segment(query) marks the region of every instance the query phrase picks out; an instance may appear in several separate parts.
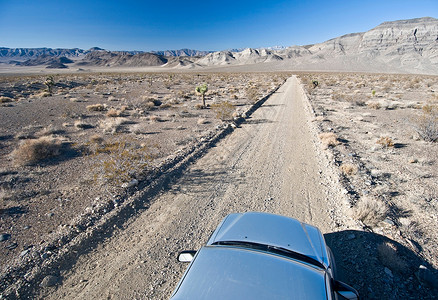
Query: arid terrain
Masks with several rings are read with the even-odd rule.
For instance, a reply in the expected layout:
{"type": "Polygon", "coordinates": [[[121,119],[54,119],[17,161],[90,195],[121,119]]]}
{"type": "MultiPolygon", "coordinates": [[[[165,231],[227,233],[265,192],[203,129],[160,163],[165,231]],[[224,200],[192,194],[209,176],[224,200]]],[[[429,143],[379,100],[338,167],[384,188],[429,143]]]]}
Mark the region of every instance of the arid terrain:
{"type": "Polygon", "coordinates": [[[433,141],[438,125],[437,76],[340,73],[300,73],[297,78],[289,73],[105,73],[16,76],[7,75],[0,78],[1,103],[0,114],[0,174],[2,294],[5,298],[100,299],[167,299],[187,266],[176,263],[175,256],[179,250],[200,248],[221,219],[228,213],[251,210],[272,212],[294,217],[317,226],[323,231],[336,256],[340,278],[355,287],[365,299],[433,299],[437,286],[437,182],[437,143],[433,141]],[[206,108],[202,107],[201,95],[194,88],[207,83],[206,108]]]}

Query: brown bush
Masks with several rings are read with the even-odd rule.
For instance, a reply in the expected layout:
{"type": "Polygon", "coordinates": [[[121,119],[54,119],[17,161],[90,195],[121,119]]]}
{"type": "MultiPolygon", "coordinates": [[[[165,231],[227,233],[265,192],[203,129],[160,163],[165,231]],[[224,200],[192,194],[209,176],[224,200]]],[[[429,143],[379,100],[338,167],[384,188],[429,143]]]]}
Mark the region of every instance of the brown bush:
{"type": "Polygon", "coordinates": [[[92,104],[94,105],[89,105],[85,108],[87,108],[87,110],[92,111],[104,111],[106,108],[107,107],[103,104],[92,104]]]}
{"type": "Polygon", "coordinates": [[[384,137],[381,137],[375,142],[385,148],[392,147],[394,147],[394,144],[391,138],[386,136],[382,136],[384,137]]]}
{"type": "Polygon", "coordinates": [[[110,109],[106,114],[107,117],[120,117],[122,115],[122,111],[114,109],[110,109]]]}
{"type": "Polygon", "coordinates": [[[385,204],[381,201],[373,198],[367,197],[362,197],[358,202],[355,207],[355,211],[354,212],[356,219],[361,221],[365,224],[369,226],[373,226],[377,225],[381,221],[383,221],[386,217],[388,209],[385,204]]]}
{"type": "Polygon", "coordinates": [[[381,263],[390,269],[394,271],[400,272],[404,272],[408,268],[408,264],[398,255],[397,251],[397,247],[393,244],[389,242],[387,242],[377,245],[378,257],[381,263]]]}
{"type": "Polygon", "coordinates": [[[345,163],[340,166],[340,168],[341,172],[345,175],[347,175],[351,176],[357,174],[358,170],[357,166],[353,164],[349,163],[345,163]]]}
{"type": "Polygon", "coordinates": [[[336,134],[332,132],[326,132],[320,134],[319,137],[325,148],[332,147],[333,147],[340,144],[340,143],[336,134]]]}
{"type": "Polygon", "coordinates": [[[16,163],[20,165],[26,165],[33,164],[45,159],[52,157],[59,156],[62,145],[61,141],[52,137],[45,136],[37,139],[26,140],[15,150],[14,150],[12,154],[14,158],[16,163]]]}
{"type": "Polygon", "coordinates": [[[217,118],[224,121],[227,120],[232,120],[233,118],[233,113],[235,109],[234,105],[228,101],[224,101],[224,102],[212,104],[211,106],[212,110],[216,113],[216,118],[217,118]]]}

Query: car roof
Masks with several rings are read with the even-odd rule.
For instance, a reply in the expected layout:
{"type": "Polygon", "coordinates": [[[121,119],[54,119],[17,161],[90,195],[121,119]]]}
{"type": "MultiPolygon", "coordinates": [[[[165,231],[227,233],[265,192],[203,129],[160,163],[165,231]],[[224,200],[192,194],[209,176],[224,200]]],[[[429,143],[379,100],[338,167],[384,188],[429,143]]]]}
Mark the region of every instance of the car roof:
{"type": "Polygon", "coordinates": [[[329,265],[325,242],[321,232],[315,227],[292,218],[267,213],[253,212],[237,213],[228,215],[217,228],[207,243],[208,246],[217,243],[231,241],[240,241],[268,245],[283,248],[309,257],[317,261],[326,267],[329,265]]]}
{"type": "Polygon", "coordinates": [[[185,274],[173,295],[172,299],[310,299],[326,299],[325,277],[325,270],[284,257],[254,250],[225,246],[205,246],[198,251],[195,259],[185,274]]]}

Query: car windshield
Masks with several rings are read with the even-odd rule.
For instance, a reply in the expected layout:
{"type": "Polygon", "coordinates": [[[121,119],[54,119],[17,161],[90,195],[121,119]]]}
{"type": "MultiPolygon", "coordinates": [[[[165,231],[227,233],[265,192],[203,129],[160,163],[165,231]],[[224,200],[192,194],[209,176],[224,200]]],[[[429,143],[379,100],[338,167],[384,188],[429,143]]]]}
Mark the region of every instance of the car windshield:
{"type": "Polygon", "coordinates": [[[296,252],[280,247],[261,244],[252,242],[236,241],[221,241],[212,244],[215,245],[234,246],[249,249],[253,249],[267,252],[275,254],[280,255],[294,259],[316,266],[320,268],[325,269],[324,265],[323,265],[318,261],[314,259],[296,252]]]}

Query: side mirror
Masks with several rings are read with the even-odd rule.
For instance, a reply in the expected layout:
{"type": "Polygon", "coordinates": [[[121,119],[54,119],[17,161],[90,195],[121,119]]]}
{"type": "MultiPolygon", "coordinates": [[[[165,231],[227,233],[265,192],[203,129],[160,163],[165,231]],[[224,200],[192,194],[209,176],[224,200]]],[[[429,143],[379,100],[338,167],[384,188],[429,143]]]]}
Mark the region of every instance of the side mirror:
{"type": "Polygon", "coordinates": [[[197,251],[191,250],[185,250],[187,251],[183,251],[178,254],[178,261],[181,262],[191,262],[193,259],[197,251]]]}
{"type": "Polygon", "coordinates": [[[359,295],[357,291],[355,289],[348,285],[342,282],[336,280],[335,279],[333,283],[334,291],[340,298],[341,299],[355,300],[359,300],[359,295]]]}

